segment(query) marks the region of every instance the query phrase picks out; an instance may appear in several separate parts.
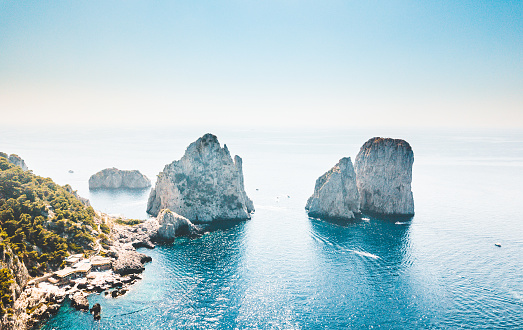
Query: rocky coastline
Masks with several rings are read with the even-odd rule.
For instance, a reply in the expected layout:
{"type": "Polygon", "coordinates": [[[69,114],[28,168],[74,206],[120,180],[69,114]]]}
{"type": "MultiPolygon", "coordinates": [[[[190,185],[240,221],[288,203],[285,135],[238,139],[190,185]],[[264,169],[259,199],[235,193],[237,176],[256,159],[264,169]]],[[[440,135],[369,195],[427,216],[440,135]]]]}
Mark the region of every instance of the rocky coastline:
{"type": "MultiPolygon", "coordinates": [[[[91,210],[95,216],[90,230],[97,235],[85,256],[81,254],[70,256],[63,262],[71,262],[71,266],[32,280],[23,262],[15,256],[6,259],[6,254],[13,255],[9,248],[3,249],[0,256],[7,268],[13,271],[16,281],[11,285],[14,301],[9,313],[3,314],[0,320],[0,329],[32,329],[58,311],[62,303],[69,301],[74,308],[92,313],[96,320],[104,316],[100,304],[90,306],[87,297],[91,294],[102,294],[111,298],[116,298],[128,292],[133,284],[140,280],[146,264],[153,260],[148,255],[138,252],[138,248],[155,249],[155,244],[174,240],[178,236],[200,237],[211,222],[230,219],[239,220],[249,219],[254,209],[253,203],[245,194],[242,161],[239,156],[232,158],[226,145],[222,148],[215,135],[206,134],[190,145],[181,159],[166,165],[149,197],[147,212],[155,217],[144,221],[136,220],[129,221],[91,210]]],[[[414,215],[414,207],[411,189],[413,156],[412,147],[404,140],[384,138],[372,138],[361,147],[354,165],[349,157],[342,158],[336,165],[317,179],[313,195],[308,199],[306,207],[309,216],[327,219],[353,219],[363,213],[374,213],[384,215],[414,215]]],[[[120,171],[114,168],[104,170],[92,176],[89,181],[89,188],[141,188],[150,186],[150,181],[138,171],[120,171]]],[[[69,185],[64,189],[86,207],[90,207],[89,200],[80,197],[69,185]]],[[[25,162],[13,158],[17,165],[24,168],[25,162]]],[[[49,209],[49,217],[54,213],[49,209]]]]}
{"type": "Polygon", "coordinates": [[[137,251],[137,247],[155,248],[150,237],[155,237],[158,226],[156,219],[151,219],[139,225],[128,225],[115,223],[117,218],[98,212],[97,213],[98,218],[111,225],[110,237],[106,242],[106,248],[100,248],[100,252],[107,256],[111,261],[109,268],[92,270],[83,276],[64,281],[55,282],[51,274],[28,281],[27,270],[19,272],[19,274],[26,274],[25,288],[20,288],[20,294],[16,297],[12,310],[12,316],[5,314],[0,323],[0,329],[30,329],[35,327],[58,311],[62,303],[70,302],[72,307],[89,312],[92,308],[93,318],[98,319],[104,316],[100,306],[89,306],[87,298],[90,294],[103,294],[114,299],[123,295],[130,290],[131,286],[143,277],[139,274],[144,271],[146,263],[152,261],[151,257],[137,251]]]}

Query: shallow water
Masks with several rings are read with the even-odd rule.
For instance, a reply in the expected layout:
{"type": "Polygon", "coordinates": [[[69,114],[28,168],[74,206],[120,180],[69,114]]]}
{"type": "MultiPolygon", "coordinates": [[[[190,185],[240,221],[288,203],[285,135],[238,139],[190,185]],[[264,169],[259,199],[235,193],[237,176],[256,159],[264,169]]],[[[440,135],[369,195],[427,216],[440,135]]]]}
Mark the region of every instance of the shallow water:
{"type": "MultiPolygon", "coordinates": [[[[243,157],[246,191],[255,204],[256,212],[250,221],[226,224],[198,239],[177,239],[173,244],[142,251],[154,259],[146,267],[143,279],[125,295],[116,299],[94,294],[88,300],[102,304],[102,319],[98,323],[89,314],[74,311],[65,303],[59,313],[44,325],[43,329],[219,328],[300,329],[323,328],[523,328],[523,215],[523,132],[468,131],[226,131],[214,131],[232,152],[243,157]],[[355,157],[360,146],[369,138],[376,135],[406,138],[414,149],[413,187],[416,216],[410,220],[364,218],[360,221],[336,223],[307,218],[304,209],[305,201],[313,191],[315,179],[345,156],[355,157]]],[[[152,179],[168,163],[181,157],[186,146],[206,131],[130,131],[126,130],[42,133],[9,131],[0,132],[0,151],[20,154],[35,173],[51,177],[61,184],[69,183],[97,209],[134,218],[144,218],[148,191],[89,192],[86,179],[106,166],[140,170],[152,179]]]]}

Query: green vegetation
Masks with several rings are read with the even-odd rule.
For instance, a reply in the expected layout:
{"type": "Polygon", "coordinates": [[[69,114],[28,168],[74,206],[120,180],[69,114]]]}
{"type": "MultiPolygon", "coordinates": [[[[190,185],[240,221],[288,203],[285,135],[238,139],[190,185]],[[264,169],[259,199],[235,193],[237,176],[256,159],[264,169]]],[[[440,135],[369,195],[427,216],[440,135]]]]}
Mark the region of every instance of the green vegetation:
{"type": "MultiPolygon", "coordinates": [[[[0,157],[0,256],[5,252],[5,258],[11,258],[6,245],[24,262],[29,271],[31,276],[37,276],[61,266],[65,257],[71,252],[77,253],[92,249],[92,244],[95,240],[93,231],[96,227],[94,220],[95,213],[93,209],[84,205],[80,200],[76,198],[70,186],[63,187],[54,183],[50,178],[44,178],[33,174],[29,171],[24,171],[19,167],[11,164],[4,157],[0,157]]],[[[10,279],[0,273],[0,291],[10,279]]]]}
{"type": "Polygon", "coordinates": [[[144,220],[134,219],[125,219],[119,218],[114,221],[114,222],[121,225],[127,225],[131,226],[140,224],[144,222],[144,220]]]}
{"type": "Polygon", "coordinates": [[[11,291],[10,286],[13,282],[13,278],[10,269],[6,268],[2,268],[0,271],[0,314],[5,314],[7,306],[12,303],[11,291]]]}
{"type": "Polygon", "coordinates": [[[108,225],[104,223],[102,223],[101,225],[100,223],[100,228],[104,234],[108,234],[110,233],[110,229],[108,225]]]}

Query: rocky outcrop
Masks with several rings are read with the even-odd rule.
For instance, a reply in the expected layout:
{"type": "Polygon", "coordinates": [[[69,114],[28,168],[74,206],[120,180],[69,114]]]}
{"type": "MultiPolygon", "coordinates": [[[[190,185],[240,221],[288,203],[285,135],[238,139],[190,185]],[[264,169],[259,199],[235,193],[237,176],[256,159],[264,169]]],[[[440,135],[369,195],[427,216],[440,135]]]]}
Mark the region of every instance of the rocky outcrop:
{"type": "Polygon", "coordinates": [[[7,269],[12,278],[12,282],[8,288],[11,292],[11,296],[14,302],[13,306],[14,311],[14,315],[10,315],[6,314],[0,315],[0,329],[16,329],[24,326],[24,322],[20,319],[28,320],[29,316],[22,314],[26,314],[25,308],[18,310],[15,306],[19,299],[23,294],[23,290],[27,284],[29,277],[28,271],[23,261],[15,254],[7,243],[0,237],[0,269],[7,269]]]}
{"type": "Polygon", "coordinates": [[[67,191],[72,194],[83,204],[87,207],[90,207],[91,205],[89,199],[81,197],[77,192],[77,191],[72,189],[72,187],[68,184],[67,183],[64,187],[66,190],[67,191]]]}
{"type": "Polygon", "coordinates": [[[385,215],[414,215],[414,210],[413,194],[411,190],[412,172],[412,167],[414,159],[412,148],[405,140],[397,139],[375,137],[367,141],[361,148],[355,160],[355,166],[357,185],[360,196],[360,205],[362,212],[385,215]]]}
{"type": "Polygon", "coordinates": [[[75,292],[70,298],[72,307],[78,310],[82,310],[87,311],[89,310],[89,303],[87,299],[83,294],[82,292],[75,292]]]}
{"type": "Polygon", "coordinates": [[[152,242],[153,239],[157,237],[159,226],[158,221],[153,218],[147,220],[140,224],[131,226],[127,225],[114,225],[112,229],[112,235],[118,250],[124,249],[128,249],[129,244],[135,248],[145,247],[146,248],[152,249],[156,246],[152,242]]]}
{"type": "Polygon", "coordinates": [[[115,273],[121,275],[135,274],[143,272],[145,263],[151,261],[151,257],[136,251],[135,246],[136,242],[141,242],[143,244],[150,244],[152,249],[154,246],[150,241],[151,235],[155,235],[158,229],[158,226],[155,220],[150,220],[143,224],[131,226],[127,225],[114,225],[111,231],[112,245],[109,249],[108,254],[111,257],[116,259],[112,264],[112,268],[115,273]]]}
{"type": "Polygon", "coordinates": [[[22,158],[15,154],[12,154],[8,156],[6,153],[0,152],[0,157],[3,157],[7,159],[11,163],[22,168],[22,170],[27,171],[28,171],[28,168],[25,162],[22,158]]]}
{"type": "Polygon", "coordinates": [[[159,227],[157,235],[157,239],[164,240],[173,240],[177,236],[183,236],[181,235],[190,236],[199,233],[199,231],[188,219],[177,214],[167,209],[163,209],[158,215],[157,220],[159,224],[159,227]]]}
{"type": "Polygon", "coordinates": [[[66,295],[65,290],[52,286],[53,287],[38,288],[40,287],[26,288],[21,295],[13,304],[13,315],[4,314],[0,325],[0,329],[11,329],[15,330],[20,329],[32,329],[41,322],[57,312],[66,295]]]}
{"type": "Polygon", "coordinates": [[[91,309],[90,308],[90,313],[92,313],[94,317],[95,320],[99,320],[101,317],[101,306],[99,303],[95,303],[91,309]]]}
{"type": "Polygon", "coordinates": [[[144,263],[151,261],[151,257],[144,254],[138,252],[132,249],[122,250],[118,251],[116,261],[113,262],[112,267],[114,272],[120,275],[124,275],[140,273],[144,271],[144,263]]]}
{"type": "Polygon", "coordinates": [[[147,212],[156,217],[162,209],[168,209],[188,219],[192,222],[209,222],[216,220],[236,219],[238,220],[249,219],[254,209],[253,202],[246,196],[244,186],[241,157],[237,156],[233,160],[226,145],[222,148],[216,136],[210,134],[206,134],[190,145],[181,159],[165,166],[164,171],[159,174],[155,188],[151,191],[148,202],[147,212]]]}
{"type": "Polygon", "coordinates": [[[89,180],[89,189],[117,189],[121,188],[138,189],[147,188],[151,186],[151,182],[147,177],[136,170],[120,170],[116,168],[107,168],[91,176],[89,180]]]}
{"type": "Polygon", "coordinates": [[[30,277],[27,269],[23,261],[16,255],[5,241],[0,237],[0,269],[5,268],[9,269],[13,277],[13,282],[10,286],[11,291],[13,300],[16,300],[20,296],[28,281],[30,277]]]}
{"type": "Polygon", "coordinates": [[[307,201],[306,208],[309,216],[327,219],[352,219],[360,212],[359,195],[356,183],[356,175],[350,157],[340,159],[340,161],[334,167],[317,179],[315,186],[314,193],[307,201]]]}

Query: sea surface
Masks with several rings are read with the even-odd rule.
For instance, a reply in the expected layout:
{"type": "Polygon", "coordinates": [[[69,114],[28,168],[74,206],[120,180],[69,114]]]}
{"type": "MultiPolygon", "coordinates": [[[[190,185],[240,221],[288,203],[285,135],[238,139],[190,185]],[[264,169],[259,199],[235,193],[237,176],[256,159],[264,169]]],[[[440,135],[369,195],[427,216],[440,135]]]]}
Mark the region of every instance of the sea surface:
{"type": "MultiPolygon", "coordinates": [[[[102,319],[96,322],[91,315],[71,309],[65,302],[58,314],[44,324],[41,329],[417,329],[510,329],[523,328],[523,132],[487,130],[339,129],[326,130],[218,128],[210,131],[235,154],[243,157],[246,192],[255,204],[256,211],[251,221],[221,223],[211,232],[198,239],[179,238],[172,244],[141,251],[152,257],[140,281],[125,295],[115,299],[96,294],[89,297],[90,304],[101,303],[102,319]],[[359,221],[334,223],[308,218],[303,207],[313,191],[315,180],[345,156],[355,157],[361,145],[373,135],[406,139],[414,149],[413,188],[416,215],[409,220],[365,218],[359,221]]],[[[180,158],[189,144],[210,130],[196,128],[74,129],[3,127],[0,133],[0,151],[19,154],[35,174],[51,177],[60,184],[69,184],[83,196],[89,198],[95,209],[132,218],[147,219],[145,211],[149,191],[90,192],[87,184],[89,176],[104,168],[137,169],[153,180],[165,165],[180,158]]]]}

